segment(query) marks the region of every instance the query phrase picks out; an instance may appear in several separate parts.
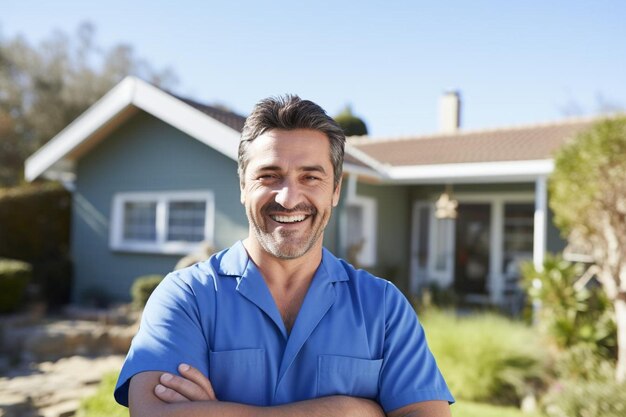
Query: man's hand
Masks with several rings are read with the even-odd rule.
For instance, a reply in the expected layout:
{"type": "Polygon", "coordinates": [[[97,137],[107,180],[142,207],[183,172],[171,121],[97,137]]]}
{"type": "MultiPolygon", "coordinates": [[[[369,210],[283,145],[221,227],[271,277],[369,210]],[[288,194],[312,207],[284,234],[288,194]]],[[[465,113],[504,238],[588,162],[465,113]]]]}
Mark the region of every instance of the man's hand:
{"type": "Polygon", "coordinates": [[[164,373],[159,377],[159,382],[154,389],[154,394],[161,400],[167,403],[171,403],[195,401],[217,401],[211,382],[198,370],[186,364],[180,364],[178,370],[181,376],[177,376],[169,373],[164,373]]]}

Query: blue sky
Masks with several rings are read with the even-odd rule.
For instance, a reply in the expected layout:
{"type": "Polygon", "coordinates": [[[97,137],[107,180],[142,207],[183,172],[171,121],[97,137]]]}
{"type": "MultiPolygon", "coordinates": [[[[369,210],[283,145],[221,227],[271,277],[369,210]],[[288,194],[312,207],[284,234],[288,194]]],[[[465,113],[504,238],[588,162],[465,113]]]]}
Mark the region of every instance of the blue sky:
{"type": "Polygon", "coordinates": [[[553,121],[574,113],[595,114],[603,102],[626,107],[626,1],[483,1],[337,1],[206,1],[112,0],[104,2],[68,1],[0,0],[0,36],[6,39],[21,34],[34,44],[49,36],[55,28],[73,34],[81,21],[90,21],[95,25],[97,42],[106,47],[121,43],[132,44],[137,54],[156,68],[171,67],[178,76],[177,92],[207,103],[222,103],[245,115],[263,97],[289,92],[318,102],[333,116],[349,102],[355,113],[365,120],[373,136],[393,136],[431,133],[437,130],[437,101],[444,90],[460,89],[463,101],[462,126],[468,130],[553,121]]]}

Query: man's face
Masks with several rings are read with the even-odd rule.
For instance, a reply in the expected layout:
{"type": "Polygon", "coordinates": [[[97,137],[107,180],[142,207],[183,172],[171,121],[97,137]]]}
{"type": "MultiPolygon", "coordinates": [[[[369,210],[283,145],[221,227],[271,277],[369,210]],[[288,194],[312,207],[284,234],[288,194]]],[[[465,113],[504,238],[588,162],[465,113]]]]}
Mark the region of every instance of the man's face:
{"type": "Polygon", "coordinates": [[[330,147],[329,140],[325,134],[311,129],[279,130],[275,129],[265,133],[252,141],[247,151],[249,156],[248,163],[241,182],[241,200],[245,207],[251,230],[250,238],[256,240],[263,250],[281,259],[292,259],[302,256],[315,246],[321,247],[323,231],[330,218],[332,209],[338,203],[340,186],[333,188],[333,168],[330,158],[330,147]]]}

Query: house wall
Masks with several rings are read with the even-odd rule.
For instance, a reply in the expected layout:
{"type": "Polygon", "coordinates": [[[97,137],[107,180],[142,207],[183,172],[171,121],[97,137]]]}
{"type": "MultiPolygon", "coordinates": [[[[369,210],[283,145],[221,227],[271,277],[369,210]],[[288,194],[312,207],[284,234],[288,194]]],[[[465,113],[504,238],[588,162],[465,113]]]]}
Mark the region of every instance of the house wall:
{"type": "Polygon", "coordinates": [[[408,294],[409,282],[410,228],[411,212],[410,190],[408,186],[387,185],[382,186],[374,184],[358,183],[356,190],[358,196],[370,197],[376,199],[377,209],[377,243],[376,247],[377,257],[377,265],[367,269],[374,274],[391,281],[403,291],[408,294]]]}
{"type": "Polygon", "coordinates": [[[129,289],[136,277],[148,274],[165,274],[172,270],[180,256],[173,255],[114,252],[109,248],[109,225],[114,194],[120,192],[193,190],[212,190],[215,200],[215,249],[223,249],[246,236],[248,230],[245,212],[239,201],[239,187],[236,169],[236,162],[189,136],[146,113],[141,112],[128,121],[77,162],[77,176],[72,225],[72,251],[75,267],[75,283],[73,297],[75,301],[84,301],[93,296],[118,300],[130,300],[129,289]]]}

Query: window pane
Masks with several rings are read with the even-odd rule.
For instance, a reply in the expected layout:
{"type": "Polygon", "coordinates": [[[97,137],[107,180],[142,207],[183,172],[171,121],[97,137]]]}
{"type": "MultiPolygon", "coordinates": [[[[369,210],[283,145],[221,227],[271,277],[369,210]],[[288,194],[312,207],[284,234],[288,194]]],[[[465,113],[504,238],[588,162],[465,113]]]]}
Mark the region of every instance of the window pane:
{"type": "Polygon", "coordinates": [[[123,236],[124,240],[141,241],[147,241],[152,242],[156,241],[156,202],[124,202],[124,223],[123,236]]]}
{"type": "Polygon", "coordinates": [[[205,236],[205,224],[206,202],[202,201],[179,201],[169,203],[169,214],[167,240],[172,241],[199,242],[204,240],[205,236]]]}
{"type": "Polygon", "coordinates": [[[446,271],[448,255],[448,231],[451,225],[451,220],[447,219],[437,219],[435,222],[435,232],[436,241],[434,250],[435,250],[434,257],[435,255],[435,270],[440,271],[446,271]]]}

